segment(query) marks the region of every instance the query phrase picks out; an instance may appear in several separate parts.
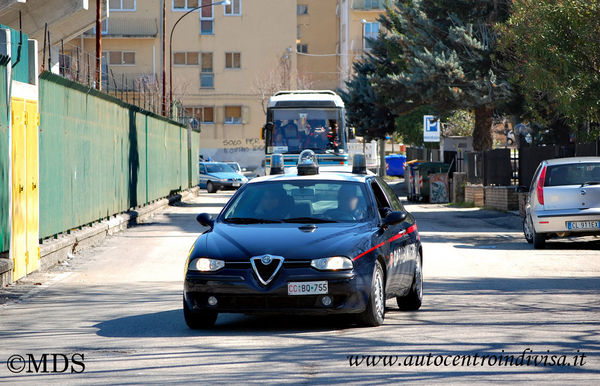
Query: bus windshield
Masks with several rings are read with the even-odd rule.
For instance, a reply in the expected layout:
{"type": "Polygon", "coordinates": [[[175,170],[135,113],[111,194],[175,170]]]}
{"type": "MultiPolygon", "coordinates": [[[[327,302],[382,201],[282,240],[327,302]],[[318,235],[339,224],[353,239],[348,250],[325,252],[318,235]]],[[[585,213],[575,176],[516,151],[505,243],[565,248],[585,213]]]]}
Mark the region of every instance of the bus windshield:
{"type": "Polygon", "coordinates": [[[340,110],[336,109],[309,109],[305,108],[299,109],[289,108],[291,109],[273,109],[273,116],[274,129],[266,149],[270,153],[299,153],[303,150],[310,149],[318,153],[337,153],[344,150],[345,140],[343,134],[343,125],[340,110]]]}

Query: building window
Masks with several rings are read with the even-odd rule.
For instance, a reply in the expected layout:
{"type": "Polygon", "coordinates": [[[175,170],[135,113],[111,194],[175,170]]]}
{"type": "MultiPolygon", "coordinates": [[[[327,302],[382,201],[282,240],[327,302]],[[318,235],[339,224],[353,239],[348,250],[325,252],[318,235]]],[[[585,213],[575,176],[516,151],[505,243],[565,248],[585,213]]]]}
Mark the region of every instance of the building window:
{"type": "Polygon", "coordinates": [[[71,74],[71,69],[72,71],[71,64],[71,52],[69,51],[64,51],[64,54],[59,53],[59,70],[61,75],[65,77],[69,77],[71,74]]]}
{"type": "Polygon", "coordinates": [[[207,35],[214,34],[214,6],[211,6],[212,0],[202,0],[202,5],[205,7],[201,8],[200,21],[200,34],[207,35]]]}
{"type": "Polygon", "coordinates": [[[297,25],[297,39],[301,39],[302,37],[302,30],[301,25],[297,25]]]}
{"type": "Polygon", "coordinates": [[[227,16],[241,16],[241,0],[230,0],[231,4],[225,6],[224,9],[224,14],[227,16]]]}
{"type": "Polygon", "coordinates": [[[201,88],[214,88],[214,80],[213,59],[213,53],[201,53],[201,88]]]}
{"type": "Polygon", "coordinates": [[[225,123],[228,124],[241,124],[242,122],[242,106],[225,106],[225,123]]]}
{"type": "MultiPolygon", "coordinates": [[[[197,0],[173,0],[173,10],[176,11],[187,11],[198,7],[199,5],[199,1],[197,0]]],[[[208,2],[209,5],[212,2],[208,2]]]]}
{"type": "Polygon", "coordinates": [[[132,51],[109,51],[107,53],[109,65],[136,65],[136,53],[132,51]]]}
{"type": "Polygon", "coordinates": [[[369,40],[369,39],[373,39],[373,40],[377,39],[379,31],[380,26],[379,22],[368,22],[364,24],[364,37],[363,46],[365,50],[370,50],[372,45],[372,44],[369,40]]]}
{"type": "Polygon", "coordinates": [[[109,5],[110,11],[135,11],[136,9],[136,0],[110,0],[109,5]]]}
{"type": "Polygon", "coordinates": [[[214,123],[214,107],[203,106],[205,107],[186,107],[185,109],[187,118],[195,118],[200,122],[204,124],[210,124],[214,123]]]}
{"type": "Polygon", "coordinates": [[[308,53],[308,51],[307,44],[297,44],[297,52],[300,53],[308,53]]]}
{"type": "Polygon", "coordinates": [[[241,53],[237,52],[226,52],[225,55],[225,68],[228,69],[240,69],[241,67],[241,53]]]}
{"type": "MultiPolygon", "coordinates": [[[[104,35],[108,34],[108,18],[101,21],[101,31],[102,35],[104,35]]],[[[95,26],[90,30],[95,36],[96,32],[96,27],[95,26]]]]}
{"type": "Polygon", "coordinates": [[[307,15],[308,13],[308,5],[303,5],[299,4],[298,6],[297,4],[297,15],[307,15]]]}
{"type": "Polygon", "coordinates": [[[199,63],[199,53],[197,52],[175,52],[173,56],[173,61],[175,65],[198,65],[199,63]]]}

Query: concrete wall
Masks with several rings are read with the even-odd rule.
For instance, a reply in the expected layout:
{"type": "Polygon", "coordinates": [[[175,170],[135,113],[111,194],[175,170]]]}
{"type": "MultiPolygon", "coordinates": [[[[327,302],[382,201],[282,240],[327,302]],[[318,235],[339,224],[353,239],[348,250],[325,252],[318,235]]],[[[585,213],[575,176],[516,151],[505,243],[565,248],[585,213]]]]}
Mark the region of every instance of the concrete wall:
{"type": "Polygon", "coordinates": [[[465,202],[472,203],[476,206],[482,207],[485,205],[484,200],[484,187],[481,185],[467,185],[465,188],[465,202]]]}
{"type": "Polygon", "coordinates": [[[519,210],[518,196],[517,192],[513,186],[485,186],[485,206],[489,208],[501,210],[506,211],[519,210]]]}
{"type": "Polygon", "coordinates": [[[465,202],[472,203],[476,206],[506,211],[519,210],[519,195],[514,186],[495,186],[467,185],[465,188],[465,202]]]}

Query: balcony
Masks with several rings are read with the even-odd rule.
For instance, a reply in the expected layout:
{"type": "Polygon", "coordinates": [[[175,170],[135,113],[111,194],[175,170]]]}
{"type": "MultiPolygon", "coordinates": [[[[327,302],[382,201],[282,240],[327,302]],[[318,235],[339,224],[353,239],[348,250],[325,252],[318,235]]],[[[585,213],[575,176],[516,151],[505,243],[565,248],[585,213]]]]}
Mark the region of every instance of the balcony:
{"type": "Polygon", "coordinates": [[[352,0],[352,9],[360,11],[381,11],[385,9],[385,5],[390,0],[352,0]]]}
{"type": "MultiPolygon", "coordinates": [[[[158,20],[155,18],[139,18],[120,15],[113,15],[104,21],[102,27],[102,35],[109,37],[152,38],[158,36],[159,30],[158,20]]],[[[95,28],[85,31],[84,35],[95,35],[95,28]]]]}

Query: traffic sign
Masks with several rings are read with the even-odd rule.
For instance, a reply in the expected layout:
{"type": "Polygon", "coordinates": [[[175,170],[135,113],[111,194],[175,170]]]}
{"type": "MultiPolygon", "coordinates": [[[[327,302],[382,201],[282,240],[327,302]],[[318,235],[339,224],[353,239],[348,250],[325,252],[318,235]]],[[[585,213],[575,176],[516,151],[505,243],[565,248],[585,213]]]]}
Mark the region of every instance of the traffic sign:
{"type": "Polygon", "coordinates": [[[436,117],[432,115],[426,115],[423,117],[424,125],[424,142],[440,142],[440,131],[441,125],[439,120],[436,120],[436,117]]]}

